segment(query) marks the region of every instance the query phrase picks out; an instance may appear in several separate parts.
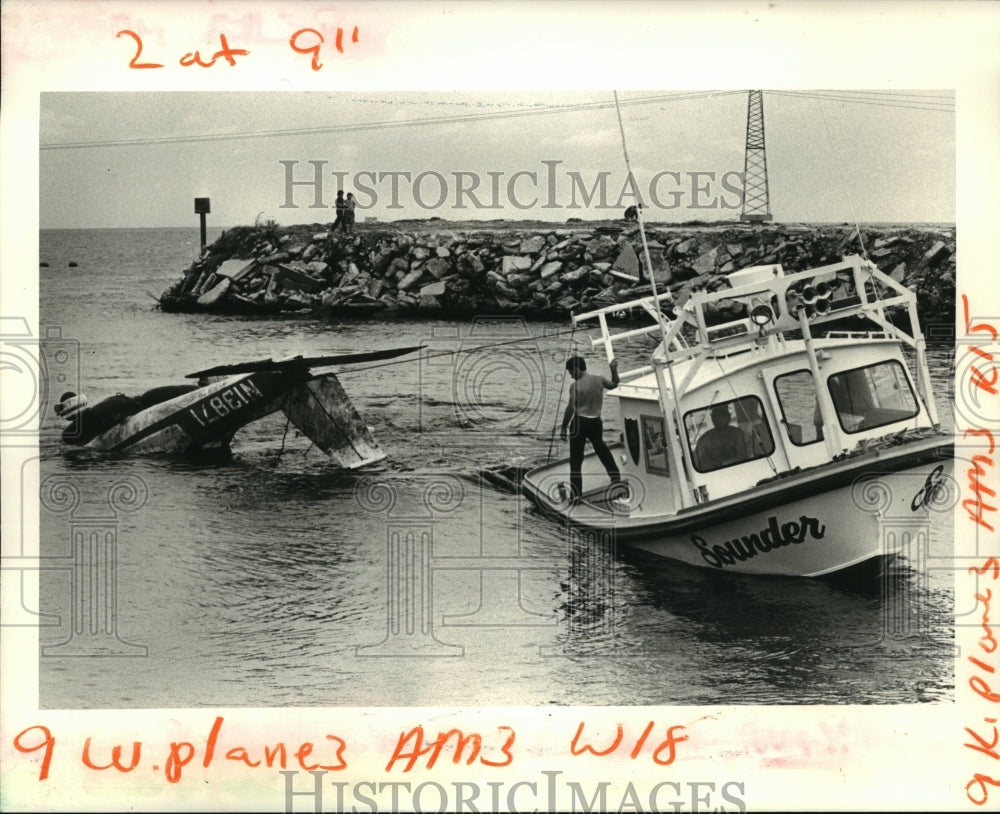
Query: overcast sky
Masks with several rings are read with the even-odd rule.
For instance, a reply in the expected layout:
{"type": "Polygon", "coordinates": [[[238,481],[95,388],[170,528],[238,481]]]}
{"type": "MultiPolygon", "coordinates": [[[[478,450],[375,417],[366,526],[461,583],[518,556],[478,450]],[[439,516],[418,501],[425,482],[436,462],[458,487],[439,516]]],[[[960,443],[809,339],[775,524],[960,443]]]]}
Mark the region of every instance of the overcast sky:
{"type": "MultiPolygon", "coordinates": [[[[210,226],[225,227],[270,217],[283,224],[331,221],[339,182],[358,197],[359,217],[472,219],[533,218],[554,221],[616,217],[635,199],[629,194],[621,134],[612,91],[543,93],[451,92],[420,93],[142,92],[41,93],[40,99],[40,227],[61,228],[196,225],[193,198],[211,198],[210,226]],[[319,165],[321,184],[288,185],[288,180],[312,182],[319,165]]],[[[763,95],[771,211],[778,222],[953,222],[955,218],[955,96],[947,91],[765,91],[763,95]]],[[[715,92],[618,91],[628,154],[650,221],[718,220],[739,217],[738,174],[744,170],[747,90],[715,92]]]]}

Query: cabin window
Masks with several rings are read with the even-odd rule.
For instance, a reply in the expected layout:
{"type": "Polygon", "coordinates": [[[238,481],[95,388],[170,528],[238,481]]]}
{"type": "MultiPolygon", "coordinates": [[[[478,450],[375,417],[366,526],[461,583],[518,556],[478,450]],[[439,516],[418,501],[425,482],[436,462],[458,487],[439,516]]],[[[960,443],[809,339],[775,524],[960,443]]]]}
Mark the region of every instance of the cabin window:
{"type": "Polygon", "coordinates": [[[646,469],[650,472],[669,475],[668,455],[664,420],[660,417],[640,415],[646,469]]]}
{"type": "Polygon", "coordinates": [[[831,375],[828,380],[829,391],[841,426],[845,432],[852,433],[890,424],[913,417],[918,413],[917,401],[903,367],[898,361],[892,360],[831,375]]]}
{"type": "Polygon", "coordinates": [[[698,472],[707,472],[768,456],[774,451],[774,442],[760,399],[752,395],[742,398],[718,403],[686,413],[684,419],[688,442],[695,468],[698,472]]]}
{"type": "Polygon", "coordinates": [[[782,418],[792,443],[799,446],[813,444],[823,439],[822,418],[819,410],[815,382],[810,370],[801,370],[775,377],[774,386],[782,413],[782,418]]]}

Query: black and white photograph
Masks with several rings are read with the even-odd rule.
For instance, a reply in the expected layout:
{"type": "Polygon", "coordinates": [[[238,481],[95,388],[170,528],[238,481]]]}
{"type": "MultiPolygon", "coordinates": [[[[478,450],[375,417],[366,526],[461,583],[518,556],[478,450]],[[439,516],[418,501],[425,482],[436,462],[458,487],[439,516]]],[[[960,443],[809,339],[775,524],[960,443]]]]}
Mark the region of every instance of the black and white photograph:
{"type": "MultiPolygon", "coordinates": [[[[1000,794],[995,722],[1000,695],[990,604],[997,566],[995,480],[997,297],[989,282],[997,148],[982,131],[996,116],[996,80],[957,41],[941,40],[954,67],[934,77],[919,58],[935,31],[912,4],[896,4],[899,26],[881,34],[902,50],[876,56],[867,30],[836,69],[832,45],[787,75],[799,48],[827,26],[844,35],[856,3],[792,4],[761,33],[759,64],[739,13],[767,16],[767,4],[622,4],[622,20],[590,3],[508,4],[81,4],[5,4],[4,71],[20,79],[4,107],[3,514],[4,810],[561,811],[943,810],[987,808],[1000,794]],[[570,71],[582,57],[551,28],[566,24],[590,47],[631,21],[647,30],[635,43],[606,43],[636,66],[570,71]],[[69,44],[30,82],[23,37],[47,25],[69,44]],[[720,40],[659,56],[653,34],[673,21],[683,31],[720,30],[720,40]],[[533,72],[501,46],[518,30],[538,65],[533,72]],[[699,76],[694,59],[724,60],[699,76]]],[[[1000,27],[992,8],[925,3],[978,46],[1000,27]]]]}

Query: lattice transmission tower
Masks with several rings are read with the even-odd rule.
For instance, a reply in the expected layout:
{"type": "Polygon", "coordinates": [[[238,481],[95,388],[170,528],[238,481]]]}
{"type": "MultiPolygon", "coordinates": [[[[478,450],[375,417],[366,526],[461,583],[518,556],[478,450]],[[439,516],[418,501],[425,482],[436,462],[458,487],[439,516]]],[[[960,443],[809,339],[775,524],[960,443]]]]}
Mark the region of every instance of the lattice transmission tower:
{"type": "Polygon", "coordinates": [[[740,221],[745,222],[769,221],[773,219],[770,209],[765,144],[765,135],[762,90],[750,90],[748,100],[744,179],[744,197],[740,221]]]}

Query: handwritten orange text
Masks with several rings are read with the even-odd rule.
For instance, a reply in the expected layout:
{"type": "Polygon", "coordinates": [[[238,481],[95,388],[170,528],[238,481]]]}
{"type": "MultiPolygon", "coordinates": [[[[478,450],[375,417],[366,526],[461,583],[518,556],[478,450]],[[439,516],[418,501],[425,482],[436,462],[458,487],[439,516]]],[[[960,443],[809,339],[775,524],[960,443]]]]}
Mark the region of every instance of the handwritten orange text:
{"type": "MultiPolygon", "coordinates": [[[[318,746],[310,740],[293,743],[277,742],[251,745],[231,742],[222,737],[224,718],[218,715],[203,740],[170,742],[163,760],[143,761],[143,742],[134,740],[129,748],[119,744],[95,744],[93,737],[86,737],[79,754],[80,762],[89,770],[128,773],[141,768],[162,773],[169,783],[181,782],[185,768],[198,757],[203,768],[207,769],[217,760],[241,763],[250,769],[260,767],[286,769],[289,765],[307,771],[338,771],[348,767],[344,755],[347,742],[338,736],[327,734],[324,742],[318,746]]],[[[13,740],[16,749],[39,762],[39,781],[48,780],[57,740],[47,726],[35,725],[20,731],[13,740]]]]}
{"type": "MultiPolygon", "coordinates": [[[[181,67],[191,67],[212,68],[220,60],[230,67],[238,66],[237,57],[249,57],[251,50],[230,46],[225,33],[219,33],[220,48],[207,57],[203,57],[199,50],[189,51],[180,56],[177,62],[181,67]]],[[[311,56],[310,64],[313,71],[318,71],[324,66],[319,57],[326,40],[321,32],[313,28],[303,28],[294,32],[289,39],[289,45],[292,51],[298,54],[311,56]]],[[[134,49],[127,68],[135,70],[166,68],[165,62],[153,61],[143,55],[144,46],[141,34],[129,29],[122,29],[115,34],[116,38],[127,38],[133,41],[134,49]]],[[[340,53],[344,53],[345,31],[343,27],[337,27],[333,40],[333,48],[340,53]]],[[[356,45],[359,41],[359,29],[355,25],[350,34],[350,42],[356,45]]]]}
{"type": "MultiPolygon", "coordinates": [[[[319,60],[321,46],[325,41],[323,35],[314,28],[304,28],[297,31],[290,37],[289,44],[293,51],[302,54],[312,54],[311,67],[314,72],[322,69],[322,64],[319,60]]],[[[343,43],[344,31],[343,27],[337,27],[334,43],[336,49],[340,54],[344,52],[343,43]]],[[[352,43],[358,43],[359,33],[358,27],[354,26],[351,38],[352,43]]]]}
{"type": "MultiPolygon", "coordinates": [[[[969,738],[963,745],[974,752],[1000,763],[998,720],[1000,713],[1000,679],[997,673],[997,658],[998,642],[990,618],[994,584],[1000,580],[1000,560],[992,555],[981,564],[970,567],[967,572],[976,578],[975,602],[982,608],[980,635],[973,650],[966,657],[967,666],[971,671],[967,685],[977,696],[989,705],[981,723],[964,727],[969,738]]],[[[986,452],[973,455],[967,474],[971,496],[962,501],[962,506],[973,523],[991,532],[995,531],[992,513],[996,512],[996,490],[985,482],[994,465],[995,437],[988,428],[980,426],[965,429],[963,438],[977,439],[986,446],[986,452]]],[[[969,383],[977,393],[997,396],[998,373],[993,354],[979,345],[998,342],[998,329],[984,321],[975,321],[971,318],[968,297],[963,294],[962,298],[966,336],[976,337],[976,344],[969,347],[977,358],[970,366],[969,383]],[[979,334],[987,341],[981,344],[979,334]]],[[[992,762],[988,771],[975,771],[965,788],[968,799],[976,805],[986,805],[991,789],[1000,786],[1000,765],[992,762]]]]}
{"type": "Polygon", "coordinates": [[[409,772],[416,764],[419,758],[426,756],[425,768],[433,768],[443,750],[450,748],[455,749],[451,760],[457,765],[464,757],[466,764],[470,765],[478,759],[481,764],[492,767],[501,767],[510,765],[513,760],[512,748],[517,734],[508,726],[497,727],[499,735],[497,745],[498,759],[489,758],[482,755],[483,737],[478,733],[464,734],[461,730],[455,729],[440,733],[434,738],[426,741],[422,726],[418,726],[400,734],[392,755],[384,770],[390,771],[397,761],[406,761],[402,772],[409,772]]]}
{"type": "MultiPolygon", "coordinates": [[[[983,514],[997,511],[997,506],[987,502],[987,498],[996,498],[996,490],[983,483],[987,473],[985,467],[994,467],[993,454],[996,446],[993,434],[987,428],[972,428],[965,431],[964,437],[974,436],[985,440],[989,447],[987,454],[977,454],[973,456],[972,463],[967,472],[969,486],[973,496],[962,501],[962,506],[975,523],[992,532],[995,528],[983,514]]],[[[994,362],[994,355],[976,345],[969,347],[974,354],[990,363],[987,373],[975,363],[970,366],[970,383],[976,388],[990,395],[997,395],[997,381],[1000,374],[994,362]]],[[[974,322],[970,319],[968,297],[962,294],[966,335],[988,334],[991,342],[995,343],[998,338],[998,330],[986,322],[974,322]]]]}
{"type": "MultiPolygon", "coordinates": [[[[967,656],[967,660],[977,670],[969,678],[969,686],[981,698],[994,704],[1000,703],[1000,686],[996,682],[996,666],[985,660],[992,656],[995,662],[998,640],[990,621],[990,605],[993,595],[991,587],[981,587],[975,595],[978,604],[982,606],[981,634],[978,640],[976,654],[967,656]]],[[[985,755],[996,761],[1000,761],[1000,754],[997,750],[1000,734],[996,725],[998,718],[996,714],[983,716],[983,723],[989,725],[988,730],[978,724],[974,727],[964,727],[971,739],[963,744],[967,748],[985,755]]],[[[984,805],[988,800],[990,786],[1000,786],[1000,777],[991,776],[996,772],[1000,774],[1000,765],[991,773],[976,772],[966,786],[967,797],[977,805],[984,805]]],[[[981,565],[968,568],[969,573],[997,582],[1000,577],[1000,562],[992,556],[981,565]]]]}
{"type": "MultiPolygon", "coordinates": [[[[586,742],[582,742],[586,723],[581,721],[570,745],[571,752],[575,757],[587,752],[597,756],[603,756],[615,752],[624,743],[624,732],[622,724],[617,724],[617,734],[610,744],[597,748],[586,742]]],[[[687,735],[675,736],[675,731],[684,730],[684,725],[674,725],[666,729],[666,737],[654,748],[652,756],[653,761],[659,765],[670,765],[676,759],[676,744],[689,739],[687,735]]],[[[648,737],[652,732],[655,725],[655,721],[650,721],[636,740],[629,754],[630,758],[634,760],[640,755],[648,737]]]]}

